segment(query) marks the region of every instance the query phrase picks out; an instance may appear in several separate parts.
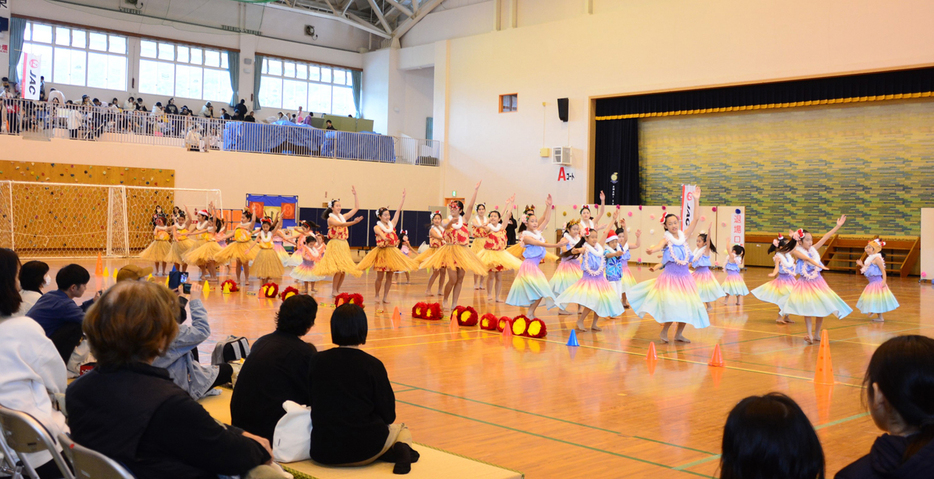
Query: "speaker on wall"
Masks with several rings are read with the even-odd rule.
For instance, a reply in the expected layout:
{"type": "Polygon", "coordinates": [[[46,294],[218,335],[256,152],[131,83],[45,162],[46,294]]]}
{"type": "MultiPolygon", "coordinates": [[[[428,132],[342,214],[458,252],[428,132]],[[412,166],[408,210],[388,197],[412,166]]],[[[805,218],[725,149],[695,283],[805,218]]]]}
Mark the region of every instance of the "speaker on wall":
{"type": "Polygon", "coordinates": [[[568,122],[568,98],[557,98],[558,111],[559,119],[564,122],[568,122]]]}

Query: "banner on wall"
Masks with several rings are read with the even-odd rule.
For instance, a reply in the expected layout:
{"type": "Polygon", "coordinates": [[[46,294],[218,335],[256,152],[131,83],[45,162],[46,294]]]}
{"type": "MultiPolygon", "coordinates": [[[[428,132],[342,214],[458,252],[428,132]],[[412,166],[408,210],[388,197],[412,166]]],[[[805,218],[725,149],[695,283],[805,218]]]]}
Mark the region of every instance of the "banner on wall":
{"type": "Polygon", "coordinates": [[[258,195],[248,194],[246,197],[249,209],[257,216],[268,216],[273,217],[281,214],[283,227],[291,227],[296,225],[297,196],[265,195],[258,195]]]}
{"type": "Polygon", "coordinates": [[[695,214],[694,207],[695,209],[695,197],[696,185],[682,185],[681,206],[681,216],[682,222],[681,226],[682,230],[688,228],[693,222],[695,214]]]}
{"type": "Polygon", "coordinates": [[[41,59],[39,55],[27,52],[22,52],[23,62],[23,69],[20,80],[21,90],[24,99],[33,100],[39,100],[40,96],[40,73],[41,59]]]}
{"type": "Polygon", "coordinates": [[[737,208],[731,212],[730,241],[730,245],[743,245],[744,243],[745,227],[744,210],[737,208]]]}

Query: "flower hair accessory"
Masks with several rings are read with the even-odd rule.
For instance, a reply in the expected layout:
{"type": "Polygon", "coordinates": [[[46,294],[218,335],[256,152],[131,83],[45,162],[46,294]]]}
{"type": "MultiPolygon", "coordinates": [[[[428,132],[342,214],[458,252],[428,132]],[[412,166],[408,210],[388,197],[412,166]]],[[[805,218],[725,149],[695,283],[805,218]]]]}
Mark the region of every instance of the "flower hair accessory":
{"type": "Polygon", "coordinates": [[[792,238],[796,241],[801,241],[804,235],[804,230],[799,228],[799,229],[793,232],[792,234],[792,238]]]}
{"type": "Polygon", "coordinates": [[[437,210],[433,212],[433,215],[441,215],[441,214],[440,210],[437,210]]]}
{"type": "Polygon", "coordinates": [[[333,208],[335,203],[338,201],[340,201],[339,198],[337,199],[331,199],[328,204],[329,208],[333,208]]]}
{"type": "Polygon", "coordinates": [[[667,215],[663,215],[665,214],[661,215],[660,222],[663,226],[664,225],[666,221],[667,215]]]}
{"type": "Polygon", "coordinates": [[[457,202],[457,200],[452,200],[448,205],[449,209],[450,208],[458,207],[457,202]]]}
{"type": "Polygon", "coordinates": [[[582,234],[584,237],[589,236],[592,231],[593,231],[592,229],[588,227],[584,227],[582,233],[582,234]]]}
{"type": "Polygon", "coordinates": [[[886,244],[886,242],[882,241],[881,238],[876,238],[872,240],[871,239],[870,243],[875,243],[881,248],[885,246],[886,244]]]}
{"type": "Polygon", "coordinates": [[[262,224],[272,224],[272,222],[271,218],[267,217],[264,217],[261,221],[262,224]]]}

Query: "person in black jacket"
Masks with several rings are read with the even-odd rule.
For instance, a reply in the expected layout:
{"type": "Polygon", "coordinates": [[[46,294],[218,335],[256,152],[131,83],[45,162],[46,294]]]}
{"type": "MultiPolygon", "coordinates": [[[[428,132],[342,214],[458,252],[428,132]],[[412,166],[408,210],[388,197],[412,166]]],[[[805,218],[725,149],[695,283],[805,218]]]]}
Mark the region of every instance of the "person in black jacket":
{"type": "Polygon", "coordinates": [[[307,295],[294,295],[283,301],[276,317],[276,331],[260,338],[254,344],[239,373],[230,404],[232,424],[249,432],[265,438],[274,443],[273,434],[277,423],[285,413],[282,407],[283,402],[290,400],[302,405],[310,405],[311,393],[309,380],[311,363],[316,352],[315,346],[302,340],[314,324],[318,306],[314,298],[307,295]]]}
{"type": "Polygon", "coordinates": [[[344,304],[335,309],[330,322],[332,341],[339,347],[318,353],[313,361],[311,371],[311,408],[312,424],[310,457],[320,464],[340,466],[360,466],[379,460],[396,463],[392,472],[399,474],[410,473],[411,463],[418,461],[419,454],[411,448],[412,436],[405,424],[393,424],[396,418],[394,394],[385,368],[381,361],[358,348],[367,341],[367,318],[362,308],[352,304],[344,304]]]}
{"type": "Polygon", "coordinates": [[[73,382],[66,391],[66,404],[73,441],[106,455],[124,465],[139,479],[200,479],[215,478],[219,475],[263,475],[271,458],[270,446],[265,439],[218,423],[196,402],[173,383],[166,370],[150,365],[166,349],[177,331],[178,299],[165,285],[141,281],[123,281],[110,288],[88,312],[84,322],[84,330],[98,364],[96,368],[73,382]]]}
{"type": "Polygon", "coordinates": [[[876,439],[869,453],[843,469],[836,474],[835,479],[904,479],[930,477],[934,476],[934,339],[918,335],[893,337],[881,345],[874,353],[868,366],[864,381],[868,409],[877,427],[887,433],[876,439]]]}
{"type": "Polygon", "coordinates": [[[247,112],[247,108],[245,105],[245,100],[241,99],[239,103],[235,106],[234,110],[235,114],[233,119],[243,121],[247,112]]]}

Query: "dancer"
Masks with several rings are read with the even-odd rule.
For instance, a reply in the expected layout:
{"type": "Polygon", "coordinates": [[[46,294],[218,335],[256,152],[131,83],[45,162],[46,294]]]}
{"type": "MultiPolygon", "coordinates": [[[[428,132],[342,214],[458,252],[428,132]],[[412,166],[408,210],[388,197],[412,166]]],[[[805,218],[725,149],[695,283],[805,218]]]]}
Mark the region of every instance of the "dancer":
{"type": "Polygon", "coordinates": [[[188,265],[184,260],[184,255],[194,247],[195,243],[189,236],[190,216],[186,205],[184,211],[179,211],[173,235],[175,239],[172,251],[171,260],[176,270],[183,272],[187,271],[188,265]]]}
{"type": "MultiPolygon", "coordinates": [[[[682,334],[687,322],[696,328],[704,328],[710,325],[708,314],[698,293],[694,277],[690,272],[691,253],[686,243],[697,225],[697,221],[692,221],[686,230],[680,230],[680,219],[675,214],[667,214],[661,219],[665,231],[664,238],[656,245],[645,250],[650,255],[658,251],[664,250],[662,261],[664,269],[658,277],[635,285],[628,293],[629,301],[635,313],[641,318],[646,314],[650,314],[658,322],[664,324],[660,336],[663,342],[668,343],[668,332],[672,322],[677,322],[677,328],[674,340],[689,343],[691,342],[682,334]]],[[[694,193],[694,211],[697,211],[702,188],[697,187],[694,193]]]]}
{"type": "Polygon", "coordinates": [[[523,246],[525,258],[512,284],[506,299],[506,304],[519,307],[527,307],[526,316],[534,320],[536,309],[544,299],[547,307],[551,307],[555,301],[555,296],[545,276],[539,266],[544,256],[547,248],[555,248],[559,245],[546,243],[541,233],[547,225],[551,211],[552,198],[550,193],[546,200],[545,211],[540,224],[535,213],[530,213],[526,218],[526,229],[520,234],[519,243],[523,246]]]}
{"type": "Polygon", "coordinates": [[[744,282],[740,272],[744,259],[745,250],[743,246],[737,244],[732,246],[729,257],[726,262],[725,267],[727,275],[722,287],[726,294],[725,304],[728,304],[730,294],[736,297],[736,305],[740,305],[740,297],[750,294],[744,282]]]}
{"type": "Polygon", "coordinates": [[[341,212],[341,203],[339,199],[332,199],[322,217],[327,221],[328,229],[328,253],[317,263],[313,272],[315,276],[333,276],[331,297],[336,297],[340,292],[345,277],[348,273],[358,278],[362,273],[357,268],[352,258],[347,240],[349,236],[348,228],[362,221],[363,217],[354,217],[359,209],[359,201],[354,185],[351,189],[354,199],[354,207],[345,215],[352,218],[349,222],[341,212]]]}
{"type": "Polygon", "coordinates": [[[291,230],[280,228],[275,231],[273,239],[273,249],[283,266],[290,266],[292,259],[290,254],[285,250],[283,245],[286,244],[296,247],[296,243],[293,238],[291,230]]]}
{"type": "Polygon", "coordinates": [[[215,256],[223,249],[217,242],[217,234],[216,236],[218,222],[223,222],[219,219],[213,221],[206,210],[202,210],[198,215],[210,220],[198,224],[198,229],[191,233],[199,238],[201,245],[193,248],[182,257],[187,264],[198,266],[200,273],[199,283],[206,276],[211,280],[218,280],[215,260],[215,256]]]}
{"type": "MultiPolygon", "coordinates": [[[[411,258],[412,247],[406,230],[402,230],[399,242],[398,247],[404,256],[408,258],[411,258]]],[[[397,282],[397,284],[411,284],[410,275],[410,271],[400,271],[396,274],[404,274],[405,278],[405,282],[397,282]]],[[[419,264],[416,260],[415,264],[418,265],[419,264]]]]}
{"type": "Polygon", "coordinates": [[[602,190],[599,195],[601,203],[597,216],[595,220],[592,218],[590,209],[588,205],[583,205],[580,211],[580,218],[579,223],[581,227],[599,231],[605,228],[608,225],[600,225],[605,212],[605,195],[602,190]]]}
{"type": "Polygon", "coordinates": [[[259,286],[274,281],[279,283],[284,273],[284,268],[280,257],[276,252],[274,248],[274,241],[275,235],[281,226],[281,217],[277,214],[275,218],[264,217],[261,221],[260,229],[257,233],[257,239],[253,246],[254,248],[258,246],[259,250],[254,257],[252,267],[253,274],[259,279],[259,286]]]}
{"type": "Polygon", "coordinates": [[[166,264],[172,261],[172,244],[170,240],[171,236],[169,232],[171,228],[165,225],[166,218],[164,214],[159,214],[154,218],[153,242],[145,249],[140,254],[140,258],[144,260],[155,262],[154,272],[156,276],[166,276],[166,264]]]}
{"type": "Polygon", "coordinates": [[[445,286],[442,304],[444,309],[449,309],[457,305],[465,274],[469,270],[481,276],[486,276],[486,269],[474,253],[468,246],[469,239],[467,226],[481,182],[477,182],[467,209],[460,200],[452,201],[448,206],[450,215],[441,225],[444,230],[444,244],[436,254],[422,263],[421,268],[447,268],[448,281],[445,286]]]}
{"type": "MultiPolygon", "coordinates": [[[[582,227],[579,220],[575,219],[566,223],[562,239],[558,241],[558,246],[562,251],[557,268],[549,282],[552,291],[556,297],[560,295],[571,286],[577,283],[583,276],[580,255],[568,255],[567,253],[579,243],[581,239],[580,232],[582,227]]],[[[558,313],[560,315],[572,314],[561,307],[558,313]]],[[[578,308],[578,315],[580,312],[580,308],[578,308]]],[[[589,224],[594,224],[591,220],[589,224]]]]}
{"type": "MultiPolygon", "coordinates": [[[[518,270],[521,266],[522,262],[505,251],[506,243],[506,233],[500,212],[495,210],[489,213],[488,224],[484,227],[488,235],[485,241],[485,248],[479,253],[478,257],[488,270],[487,283],[488,296],[486,301],[501,302],[500,297],[502,285],[502,273],[507,270],[518,270]]],[[[504,211],[508,213],[515,196],[506,200],[504,211]]]]}
{"type": "MultiPolygon", "coordinates": [[[[321,259],[325,251],[324,237],[319,233],[311,232],[311,228],[309,228],[309,235],[300,238],[296,248],[297,252],[302,255],[303,260],[301,264],[294,267],[291,271],[290,276],[302,284],[302,294],[317,293],[316,282],[325,280],[327,277],[317,276],[313,274],[315,263],[321,259]]],[[[316,224],[313,228],[317,228],[316,224]]]]}
{"type": "Polygon", "coordinates": [[[887,285],[887,277],[882,249],[886,243],[879,238],[875,238],[869,242],[865,248],[867,255],[866,261],[857,260],[857,264],[861,269],[861,273],[866,276],[869,282],[857,302],[857,308],[863,313],[871,316],[875,314],[876,318],[872,319],[873,322],[884,322],[883,314],[898,308],[899,304],[887,285]]]}
{"type": "MultiPolygon", "coordinates": [[[[444,244],[443,237],[444,230],[441,226],[442,222],[442,217],[440,211],[435,211],[432,215],[432,223],[429,229],[429,248],[414,258],[414,261],[420,265],[419,268],[422,269],[422,265],[428,259],[435,255],[444,244]]],[[[437,295],[441,296],[443,293],[445,273],[445,268],[437,268],[432,271],[426,288],[425,295],[429,297],[436,295],[432,291],[432,285],[436,279],[440,278],[437,295]]]]}
{"type": "MultiPolygon", "coordinates": [[[[797,244],[794,239],[786,239],[783,235],[779,234],[770,247],[768,253],[775,253],[773,257],[775,268],[768,276],[777,278],[754,289],[750,292],[759,300],[777,305],[784,304],[796,281],[796,262],[791,253],[795,248],[797,244]]],[[[777,324],[789,324],[794,322],[780,309],[777,324]]]]}
{"type": "Polygon", "coordinates": [[[799,244],[791,254],[797,259],[797,269],[800,276],[781,308],[788,314],[803,316],[806,324],[807,334],[804,339],[809,344],[813,344],[815,338],[820,336],[823,318],[832,314],[842,319],[853,311],[829,286],[821,275],[821,270],[828,269],[821,263],[819,249],[828,240],[843,226],[846,220],[846,215],[842,215],[837,221],[836,225],[830,232],[826,233],[818,243],[813,243],[812,235],[807,230],[799,229],[792,236],[799,244]],[[816,331],[816,337],[812,333],[812,318],[816,331]],[[815,262],[820,266],[815,266],[815,262]]]}
{"type": "Polygon", "coordinates": [[[606,261],[604,255],[605,249],[598,241],[599,231],[585,227],[581,233],[581,239],[564,255],[571,256],[581,255],[582,278],[558,296],[555,302],[557,306],[563,309],[568,304],[577,304],[580,312],[577,321],[577,330],[581,332],[588,331],[584,323],[587,316],[593,311],[593,318],[590,329],[594,331],[601,331],[597,324],[600,317],[614,317],[624,314],[624,308],[617,290],[612,287],[608,281],[605,274],[606,261]]]}
{"type": "Polygon", "coordinates": [[[284,266],[294,267],[302,264],[304,260],[303,255],[303,251],[299,248],[298,244],[305,239],[305,237],[309,235],[316,236],[311,225],[314,224],[304,220],[302,220],[295,226],[287,230],[290,234],[289,238],[295,246],[295,249],[284,266]]]}
{"type": "Polygon", "coordinates": [[[383,207],[378,209],[377,214],[378,222],[373,228],[376,238],[376,248],[372,249],[357,266],[357,270],[364,271],[372,267],[377,272],[375,286],[376,304],[388,304],[388,296],[392,283],[393,274],[397,271],[409,271],[418,269],[418,264],[403,254],[398,247],[400,239],[394,229],[397,224],[405,202],[406,192],[404,189],[399,207],[391,217],[388,208],[383,207]],[[380,299],[380,291],[382,287],[383,294],[380,299]]]}
{"type": "MultiPolygon", "coordinates": [[[[476,206],[476,213],[471,219],[471,235],[473,239],[471,246],[471,250],[478,256],[484,250],[487,236],[491,233],[486,227],[490,221],[486,213],[486,207],[485,203],[481,203],[476,206]]],[[[479,275],[473,274],[474,290],[480,290],[484,289],[483,281],[481,281],[479,275]]]]}
{"type": "MultiPolygon", "coordinates": [[[[527,219],[529,215],[535,214],[535,205],[527,205],[524,209],[523,215],[518,219],[519,225],[516,232],[521,237],[522,232],[527,229],[527,219]]],[[[505,250],[514,256],[518,259],[523,260],[524,258],[524,248],[520,241],[519,241],[505,250]]],[[[547,250],[545,256],[541,259],[542,263],[547,262],[555,262],[559,260],[559,256],[547,250]]]]}
{"type": "MultiPolygon", "coordinates": [[[[711,309],[711,303],[726,295],[726,294],[710,270],[711,262],[709,254],[717,252],[715,245],[712,243],[709,234],[705,233],[700,233],[696,240],[697,248],[693,254],[692,265],[694,269],[693,275],[696,283],[698,292],[707,309],[711,309]]],[[[707,231],[711,231],[713,224],[712,222],[708,227],[707,231]]]]}
{"type": "Polygon", "coordinates": [[[236,260],[235,267],[234,278],[236,282],[248,287],[250,275],[250,262],[256,257],[252,250],[255,243],[252,240],[252,234],[255,224],[255,219],[252,212],[248,209],[243,209],[241,220],[233,230],[222,237],[225,240],[232,237],[235,241],[230,243],[215,255],[215,263],[229,264],[232,260],[236,260]],[[241,270],[243,274],[243,280],[241,284],[240,278],[241,270]]]}
{"type": "Polygon", "coordinates": [[[624,219],[620,219],[616,224],[615,234],[610,232],[610,238],[617,237],[614,241],[607,240],[607,280],[619,291],[624,308],[630,308],[627,296],[628,291],[635,285],[636,281],[627,265],[631,257],[631,250],[639,248],[641,243],[641,230],[635,231],[636,241],[634,245],[630,245],[628,241],[628,233],[624,219]]]}

